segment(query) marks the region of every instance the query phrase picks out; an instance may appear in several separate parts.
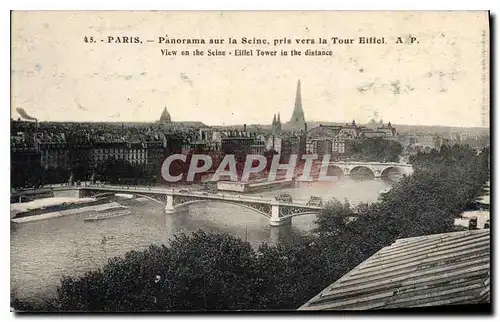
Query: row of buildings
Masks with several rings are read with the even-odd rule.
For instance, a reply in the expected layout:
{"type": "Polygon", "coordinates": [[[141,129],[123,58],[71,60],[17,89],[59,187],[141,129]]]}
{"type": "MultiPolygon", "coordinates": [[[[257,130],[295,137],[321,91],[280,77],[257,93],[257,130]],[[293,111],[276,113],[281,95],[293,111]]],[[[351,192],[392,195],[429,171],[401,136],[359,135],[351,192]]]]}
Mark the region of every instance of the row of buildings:
{"type": "MultiPolygon", "coordinates": [[[[162,156],[175,146],[175,142],[180,148],[181,144],[169,139],[164,135],[156,139],[144,138],[140,140],[129,140],[116,138],[107,140],[103,140],[93,137],[76,141],[68,140],[66,135],[53,135],[49,138],[45,137],[34,130],[34,132],[19,132],[11,134],[11,166],[16,169],[16,164],[23,164],[28,161],[34,167],[38,166],[46,170],[50,168],[57,169],[72,169],[81,166],[91,171],[109,159],[124,160],[133,165],[141,166],[148,171],[157,168],[162,156]]],[[[13,129],[20,124],[12,124],[13,129]]]]}
{"type": "MultiPolygon", "coordinates": [[[[103,131],[90,130],[81,123],[41,123],[21,121],[11,121],[11,161],[13,168],[22,168],[28,166],[39,166],[43,169],[72,169],[78,166],[82,166],[91,172],[101,164],[112,159],[125,161],[135,166],[139,166],[148,172],[158,172],[165,157],[172,154],[179,154],[202,153],[211,155],[215,159],[221,159],[226,154],[263,154],[266,150],[264,136],[246,130],[246,126],[240,129],[217,130],[201,124],[177,123],[171,122],[168,112],[165,108],[159,123],[149,126],[130,124],[108,124],[103,131]]],[[[101,126],[101,124],[89,124],[90,129],[101,126]]]]}
{"type": "Polygon", "coordinates": [[[396,138],[396,131],[390,124],[378,126],[374,129],[357,125],[354,121],[350,124],[318,127],[308,130],[302,105],[300,80],[297,85],[294,109],[290,121],[282,125],[279,113],[275,115],[270,129],[247,129],[246,125],[234,128],[221,128],[209,127],[200,122],[174,122],[165,106],[158,123],[150,124],[78,123],[61,123],[22,121],[11,121],[11,155],[12,163],[39,164],[42,169],[57,168],[71,169],[78,165],[83,166],[91,171],[101,163],[111,159],[123,160],[133,165],[141,166],[148,171],[156,171],[165,157],[175,153],[208,153],[214,160],[221,159],[227,154],[245,155],[250,154],[264,154],[267,150],[283,155],[312,153],[319,154],[341,154],[345,152],[347,141],[362,137],[373,137],[396,138]]]}
{"type": "Polygon", "coordinates": [[[91,170],[101,163],[111,159],[123,160],[153,172],[158,170],[164,157],[176,153],[201,153],[208,154],[215,160],[220,160],[227,154],[245,155],[250,154],[263,154],[270,150],[285,157],[294,154],[329,154],[340,159],[347,153],[349,141],[365,138],[380,138],[400,141],[404,147],[417,148],[427,139],[425,146],[440,147],[444,142],[440,137],[399,135],[394,126],[373,120],[369,124],[359,125],[355,121],[345,124],[319,124],[309,129],[305,119],[302,103],[300,80],[298,81],[295,96],[295,102],[291,120],[282,124],[280,114],[274,115],[271,126],[253,127],[249,128],[245,125],[230,128],[210,127],[200,122],[174,122],[166,106],[157,122],[148,124],[144,123],[61,123],[22,121],[11,121],[11,156],[13,164],[38,164],[42,169],[55,168],[72,169],[78,164],[91,170]]]}
{"type": "Polygon", "coordinates": [[[397,139],[397,132],[390,122],[386,125],[382,123],[370,124],[372,126],[364,126],[358,125],[353,120],[351,124],[333,125],[320,125],[310,129],[309,130],[306,122],[302,105],[300,80],[298,81],[295,99],[294,109],[290,121],[286,124],[281,125],[280,115],[274,116],[272,124],[271,133],[267,140],[267,148],[276,150],[279,153],[317,154],[320,155],[327,154],[340,156],[347,152],[347,145],[349,141],[365,137],[368,138],[378,137],[393,140],[397,139]]]}

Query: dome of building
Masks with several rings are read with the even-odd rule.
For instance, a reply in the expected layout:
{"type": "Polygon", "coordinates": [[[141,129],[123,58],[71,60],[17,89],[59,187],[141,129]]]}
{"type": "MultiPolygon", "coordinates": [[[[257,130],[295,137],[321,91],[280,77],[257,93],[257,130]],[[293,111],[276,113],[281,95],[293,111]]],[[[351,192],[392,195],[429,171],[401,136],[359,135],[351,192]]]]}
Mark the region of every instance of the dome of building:
{"type": "Polygon", "coordinates": [[[160,118],[160,122],[163,123],[170,123],[171,121],[171,117],[166,107],[165,107],[160,118]]]}

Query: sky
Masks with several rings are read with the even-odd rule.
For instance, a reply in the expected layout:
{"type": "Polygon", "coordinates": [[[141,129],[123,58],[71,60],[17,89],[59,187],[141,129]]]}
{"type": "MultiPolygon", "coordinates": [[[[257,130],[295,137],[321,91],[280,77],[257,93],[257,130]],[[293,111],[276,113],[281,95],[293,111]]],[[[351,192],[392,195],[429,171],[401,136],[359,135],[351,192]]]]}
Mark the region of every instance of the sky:
{"type": "Polygon", "coordinates": [[[200,121],[210,125],[251,124],[270,124],[275,113],[280,113],[282,122],[289,120],[293,110],[297,80],[301,80],[303,109],[307,121],[350,122],[367,123],[373,118],[400,124],[460,126],[466,127],[489,126],[489,43],[488,16],[485,12],[136,12],[38,12],[14,12],[12,16],[11,111],[13,119],[18,117],[17,108],[21,108],[41,121],[76,121],[149,122],[158,120],[166,105],[173,121],[200,121]],[[254,57],[219,56],[207,57],[208,49],[215,50],[254,49],[254,57]],[[333,56],[279,56],[280,50],[332,50],[333,56]],[[204,38],[206,45],[158,44],[158,37],[191,39],[204,38]],[[229,36],[240,41],[242,37],[267,39],[271,45],[227,44],[229,36]],[[143,43],[105,43],[108,36],[140,37],[143,43]],[[357,44],[359,37],[384,37],[385,44],[357,44]],[[162,56],[161,49],[192,52],[190,56],[162,56]],[[278,57],[255,57],[256,49],[278,51],[278,57]],[[355,44],[331,44],[331,37],[355,38],[355,44]],[[405,40],[411,37],[417,37],[418,43],[395,44],[397,36],[405,40]],[[290,38],[291,44],[273,46],[274,39],[290,38]],[[297,44],[295,39],[314,39],[316,44],[297,44]],[[225,39],[225,44],[208,44],[210,38],[225,39]],[[205,50],[205,56],[192,56],[194,49],[205,50]],[[94,37],[97,43],[84,43],[84,37],[94,37]],[[320,37],[328,40],[329,44],[317,44],[320,37]]]}

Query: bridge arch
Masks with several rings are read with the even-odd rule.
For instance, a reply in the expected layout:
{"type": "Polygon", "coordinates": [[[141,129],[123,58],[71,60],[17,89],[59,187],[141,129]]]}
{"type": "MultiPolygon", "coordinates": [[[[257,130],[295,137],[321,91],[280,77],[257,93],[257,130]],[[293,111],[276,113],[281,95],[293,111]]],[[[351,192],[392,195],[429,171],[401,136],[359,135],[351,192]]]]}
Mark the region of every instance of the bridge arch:
{"type": "Polygon", "coordinates": [[[283,216],[279,218],[282,220],[284,220],[290,218],[307,215],[318,215],[320,212],[320,210],[312,211],[314,210],[308,210],[310,211],[306,211],[289,215],[283,216]]]}
{"type": "Polygon", "coordinates": [[[360,166],[355,166],[349,171],[349,175],[351,179],[358,180],[372,180],[375,178],[375,174],[373,170],[369,167],[368,166],[358,165],[360,166]]]}
{"type": "Polygon", "coordinates": [[[332,164],[330,164],[327,169],[327,176],[335,176],[340,178],[344,177],[344,171],[340,166],[332,164]]]}
{"type": "MultiPolygon", "coordinates": [[[[338,165],[334,164],[329,164],[326,170],[326,175],[329,177],[338,177],[336,178],[341,179],[346,176],[345,169],[338,165]]],[[[318,180],[322,170],[322,164],[320,163],[315,163],[310,170],[310,177],[314,180],[318,180]]]]}
{"type": "MultiPolygon", "coordinates": [[[[142,197],[149,200],[153,201],[160,204],[165,205],[166,203],[165,201],[159,200],[150,196],[144,194],[133,192],[129,194],[131,194],[135,196],[136,197],[142,197]]],[[[116,194],[113,192],[108,192],[100,192],[90,196],[93,198],[106,197],[110,196],[114,196],[116,194]]]]}
{"type": "Polygon", "coordinates": [[[383,180],[391,181],[395,181],[399,180],[402,176],[407,174],[405,170],[405,169],[402,168],[397,166],[389,166],[380,171],[380,175],[383,180]]]}
{"type": "Polygon", "coordinates": [[[200,199],[196,200],[192,200],[178,204],[172,207],[176,210],[188,206],[192,204],[207,202],[214,202],[218,203],[229,204],[244,208],[250,210],[266,217],[267,218],[271,218],[271,205],[266,204],[262,204],[262,209],[258,209],[258,207],[254,207],[243,203],[227,200],[222,200],[216,199],[218,200],[208,199],[200,199]],[[265,213],[266,208],[269,208],[269,213],[265,213]]]}
{"type": "Polygon", "coordinates": [[[142,197],[147,199],[153,201],[162,205],[163,205],[167,204],[165,202],[154,198],[150,196],[136,193],[133,193],[134,196],[138,197],[142,197]]]}

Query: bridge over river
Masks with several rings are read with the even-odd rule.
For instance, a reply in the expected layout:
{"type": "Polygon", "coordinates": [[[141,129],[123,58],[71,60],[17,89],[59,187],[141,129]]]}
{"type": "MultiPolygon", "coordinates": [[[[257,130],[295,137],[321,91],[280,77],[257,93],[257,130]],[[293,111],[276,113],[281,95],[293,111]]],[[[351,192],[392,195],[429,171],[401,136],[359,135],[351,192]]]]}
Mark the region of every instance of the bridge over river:
{"type": "MultiPolygon", "coordinates": [[[[97,197],[117,193],[125,193],[146,198],[163,205],[167,214],[173,214],[176,210],[194,203],[207,202],[219,202],[236,205],[256,212],[268,218],[271,226],[278,226],[290,223],[292,217],[319,213],[323,206],[310,204],[307,200],[294,200],[290,202],[285,202],[267,198],[244,195],[201,192],[188,189],[170,189],[159,187],[88,184],[80,186],[55,186],[43,189],[53,191],[55,196],[69,195],[81,197],[97,197]]],[[[409,164],[372,162],[348,162],[330,162],[328,166],[335,168],[342,175],[354,177],[359,173],[363,176],[368,176],[376,179],[388,176],[392,173],[399,175],[409,175],[413,173],[413,167],[409,164]]],[[[27,194],[36,194],[36,190],[13,193],[10,197],[20,197],[27,194]]]]}
{"type": "Polygon", "coordinates": [[[342,175],[346,176],[355,177],[358,175],[367,174],[373,178],[377,179],[380,178],[385,178],[389,177],[394,174],[399,175],[411,175],[413,172],[413,167],[411,164],[397,163],[373,162],[368,162],[360,161],[362,162],[352,161],[339,161],[337,162],[330,162],[329,165],[330,167],[339,169],[342,175]]]}
{"type": "Polygon", "coordinates": [[[122,186],[90,184],[90,185],[67,187],[53,187],[54,196],[68,196],[68,192],[79,197],[99,197],[117,193],[130,194],[139,197],[143,197],[158,203],[164,205],[166,214],[173,214],[179,209],[194,203],[207,202],[219,202],[236,205],[256,212],[268,218],[271,226],[278,226],[291,223],[291,218],[297,216],[320,213],[322,206],[308,204],[308,200],[286,202],[278,201],[274,199],[236,194],[208,193],[208,192],[191,191],[187,189],[169,189],[156,187],[134,186],[122,186]]]}

